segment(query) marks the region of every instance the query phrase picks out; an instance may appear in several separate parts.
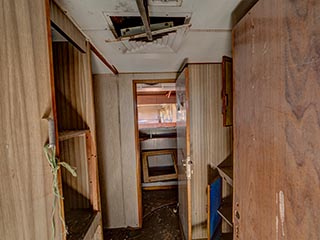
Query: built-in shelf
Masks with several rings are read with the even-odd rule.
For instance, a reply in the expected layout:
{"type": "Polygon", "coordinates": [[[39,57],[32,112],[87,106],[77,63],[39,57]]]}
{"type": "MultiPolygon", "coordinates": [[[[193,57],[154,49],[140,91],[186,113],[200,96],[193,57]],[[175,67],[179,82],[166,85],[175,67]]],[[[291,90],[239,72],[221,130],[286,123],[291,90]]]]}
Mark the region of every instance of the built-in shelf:
{"type": "Polygon", "coordinates": [[[232,227],[233,226],[232,219],[232,204],[222,204],[220,208],[218,209],[218,213],[228,224],[229,225],[232,227]]]}
{"type": "Polygon", "coordinates": [[[233,203],[232,195],[230,195],[222,199],[221,206],[218,210],[218,214],[232,227],[233,226],[232,219],[232,201],[233,203]]]}
{"type": "Polygon", "coordinates": [[[231,232],[229,233],[222,233],[220,239],[221,240],[232,240],[233,238],[233,233],[231,232]]]}
{"type": "Polygon", "coordinates": [[[63,131],[59,132],[59,141],[64,141],[69,139],[83,136],[89,132],[89,130],[87,129],[83,130],[71,130],[63,131]]]}
{"type": "Polygon", "coordinates": [[[220,164],[219,164],[217,168],[221,177],[230,185],[233,186],[233,161],[232,154],[231,154],[220,164]]]}
{"type": "Polygon", "coordinates": [[[88,209],[73,209],[71,210],[66,210],[65,212],[65,216],[66,224],[68,229],[67,240],[90,239],[87,236],[89,231],[93,231],[94,231],[97,226],[99,225],[99,221],[101,221],[101,216],[100,212],[96,212],[92,210],[88,209]],[[91,229],[91,228],[95,228],[92,230],[91,229]]]}

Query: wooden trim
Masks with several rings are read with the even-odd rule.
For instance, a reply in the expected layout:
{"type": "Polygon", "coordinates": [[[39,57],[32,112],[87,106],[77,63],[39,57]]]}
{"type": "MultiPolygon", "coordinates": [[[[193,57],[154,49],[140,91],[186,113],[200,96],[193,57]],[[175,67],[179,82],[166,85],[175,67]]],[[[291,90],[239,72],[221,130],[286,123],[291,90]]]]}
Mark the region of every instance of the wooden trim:
{"type": "Polygon", "coordinates": [[[88,168],[89,184],[90,198],[90,202],[92,206],[94,211],[100,211],[99,189],[97,173],[97,159],[96,154],[94,150],[94,144],[91,132],[86,132],[85,137],[86,135],[86,144],[87,152],[88,168]]]}
{"type": "Polygon", "coordinates": [[[57,31],[61,34],[80,51],[83,53],[87,52],[86,51],[86,38],[78,28],[69,18],[64,12],[61,8],[61,7],[57,5],[57,3],[52,0],[50,0],[50,17],[52,25],[57,31]]]}
{"type": "Polygon", "coordinates": [[[65,131],[59,132],[59,138],[58,136],[59,141],[64,141],[72,138],[79,137],[86,135],[89,131],[88,129],[86,130],[75,130],[65,131]]]}
{"type": "Polygon", "coordinates": [[[234,27],[246,14],[259,0],[247,0],[245,1],[240,1],[240,2],[234,10],[231,15],[232,27],[234,27]]]}
{"type": "Polygon", "coordinates": [[[210,196],[211,192],[210,194],[211,188],[209,184],[207,187],[207,203],[208,201],[207,208],[207,240],[210,240],[210,234],[211,236],[210,227],[210,217],[211,217],[210,213],[211,205],[210,196]]]}
{"type": "Polygon", "coordinates": [[[136,158],[136,174],[137,186],[138,206],[138,210],[139,223],[138,225],[140,229],[142,227],[143,217],[142,195],[141,176],[141,172],[140,153],[140,144],[139,137],[138,120],[137,101],[137,90],[135,81],[133,81],[133,94],[134,114],[134,118],[135,138],[136,158]]]}
{"type": "MultiPolygon", "coordinates": [[[[45,0],[46,14],[47,33],[48,39],[48,54],[50,67],[49,72],[50,70],[50,76],[51,94],[52,108],[51,115],[53,118],[55,127],[56,151],[56,155],[59,159],[60,153],[58,134],[58,125],[57,110],[56,106],[55,85],[54,75],[53,56],[52,43],[51,26],[51,22],[50,18],[51,14],[50,7],[50,0],[45,0]]],[[[58,185],[60,194],[63,196],[62,176],[61,167],[58,171],[58,185]]],[[[60,214],[63,220],[65,220],[64,201],[64,200],[60,198],[59,200],[60,204],[60,214]]],[[[60,224],[61,228],[62,240],[66,240],[66,230],[62,224],[60,224]]]]}
{"type": "Polygon", "coordinates": [[[162,190],[175,189],[179,186],[176,185],[170,185],[166,186],[155,186],[143,187],[143,190],[149,191],[150,190],[162,190]]]}
{"type": "MultiPolygon", "coordinates": [[[[187,187],[188,215],[188,240],[192,240],[192,201],[191,190],[192,192],[191,183],[191,179],[188,179],[187,182],[187,187]]],[[[186,136],[187,152],[187,156],[188,158],[191,154],[190,143],[190,106],[188,104],[187,109],[187,111],[189,114],[187,114],[186,121],[186,136]]],[[[189,69],[187,68],[185,68],[186,88],[186,100],[190,105],[190,94],[189,89],[190,91],[189,82],[189,69]]]]}
{"type": "MultiPolygon", "coordinates": [[[[87,54],[88,63],[89,69],[89,78],[91,85],[91,95],[93,99],[92,104],[92,110],[94,125],[95,127],[94,132],[91,132],[92,146],[92,156],[93,160],[92,163],[94,167],[93,171],[95,174],[95,178],[93,179],[97,182],[94,185],[95,188],[94,193],[96,194],[93,198],[93,207],[95,211],[101,211],[101,203],[100,188],[98,160],[97,156],[96,135],[96,126],[94,109],[95,109],[94,97],[93,86],[92,72],[91,65],[91,54],[87,54]]],[[[89,52],[91,45],[89,41],[87,41],[87,52],[89,52]]],[[[102,240],[103,238],[103,230],[102,232],[102,240]]]]}
{"type": "Polygon", "coordinates": [[[111,70],[112,73],[116,75],[119,74],[119,73],[115,66],[110,64],[105,58],[94,45],[90,43],[90,48],[93,53],[100,59],[109,70],[111,70]]]}

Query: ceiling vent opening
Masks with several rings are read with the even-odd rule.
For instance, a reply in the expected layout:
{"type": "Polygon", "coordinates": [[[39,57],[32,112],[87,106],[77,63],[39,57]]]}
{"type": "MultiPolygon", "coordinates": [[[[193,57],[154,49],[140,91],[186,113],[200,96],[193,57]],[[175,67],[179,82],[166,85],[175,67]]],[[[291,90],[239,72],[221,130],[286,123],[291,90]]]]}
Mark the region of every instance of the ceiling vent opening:
{"type": "MultiPolygon", "coordinates": [[[[112,23],[112,31],[116,38],[121,37],[125,37],[132,36],[144,33],[145,29],[142,21],[140,16],[109,16],[112,23]]],[[[189,19],[182,17],[150,17],[150,27],[152,31],[162,30],[163,29],[167,29],[185,24],[189,19]]],[[[144,39],[139,39],[142,40],[144,39]]]]}
{"type": "MultiPolygon", "coordinates": [[[[105,39],[106,43],[117,43],[116,47],[124,54],[137,53],[141,54],[154,53],[172,53],[177,52],[190,28],[191,13],[180,13],[174,16],[170,16],[166,13],[161,13],[161,15],[154,15],[149,18],[152,37],[152,40],[149,40],[143,23],[141,17],[136,15],[113,15],[104,13],[110,29],[114,36],[114,39],[105,39]]],[[[177,13],[170,13],[173,14],[177,14],[177,13]]]]}
{"type": "Polygon", "coordinates": [[[150,6],[165,6],[180,7],[182,4],[182,0],[149,0],[148,2],[150,6]]]}

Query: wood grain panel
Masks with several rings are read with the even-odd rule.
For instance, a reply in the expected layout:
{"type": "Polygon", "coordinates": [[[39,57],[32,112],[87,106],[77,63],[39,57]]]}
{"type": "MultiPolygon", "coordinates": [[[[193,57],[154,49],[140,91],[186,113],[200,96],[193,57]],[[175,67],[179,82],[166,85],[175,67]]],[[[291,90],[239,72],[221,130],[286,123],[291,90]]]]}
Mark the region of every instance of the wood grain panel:
{"type": "MultiPolygon", "coordinates": [[[[0,225],[1,239],[51,239],[51,210],[53,197],[52,190],[52,174],[43,153],[43,147],[46,143],[48,138],[47,120],[41,119],[50,113],[51,107],[50,66],[49,60],[48,35],[46,16],[46,1],[38,0],[19,0],[15,1],[5,0],[1,2],[0,15],[1,43],[0,54],[0,87],[2,92],[0,96],[0,160],[1,164],[0,173],[1,178],[0,189],[0,225]]],[[[60,229],[60,224],[56,225],[60,229]]]]}
{"type": "MultiPolygon", "coordinates": [[[[120,74],[116,76],[109,74],[94,75],[94,87],[96,110],[99,165],[102,172],[100,177],[101,189],[102,207],[106,207],[103,211],[103,218],[107,212],[114,211],[116,215],[112,214],[113,226],[104,221],[104,227],[124,227],[128,226],[135,227],[139,227],[139,216],[143,215],[139,208],[140,204],[138,198],[138,193],[142,189],[139,188],[137,172],[137,164],[135,144],[134,105],[132,104],[133,98],[133,80],[153,80],[164,79],[163,81],[171,80],[176,77],[176,73],[151,73],[141,74],[120,74]],[[117,185],[119,191],[114,191],[111,200],[106,204],[106,192],[109,184],[113,190],[113,184],[117,185]],[[116,165],[116,169],[120,168],[122,172],[121,181],[113,171],[111,174],[105,174],[110,168],[107,164],[112,164],[116,165]],[[114,84],[118,81],[121,85],[114,84]],[[120,132],[120,139],[117,137],[120,132]],[[120,163],[123,167],[118,167],[120,163]],[[116,161],[120,158],[120,162],[116,161]]],[[[120,170],[116,170],[117,174],[121,174],[120,170]]]]}
{"type": "Polygon", "coordinates": [[[81,32],[73,23],[60,7],[53,1],[55,0],[50,0],[50,14],[51,22],[55,29],[61,34],[79,50],[84,53],[88,50],[86,44],[86,38],[81,32]]]}
{"type": "MultiPolygon", "coordinates": [[[[90,70],[90,60],[87,54],[82,53],[68,42],[53,42],[53,48],[54,70],[56,94],[57,112],[59,132],[74,130],[90,129],[93,136],[95,136],[95,124],[93,104],[93,98],[91,77],[90,70]]],[[[73,166],[77,168],[79,177],[75,178],[67,172],[63,170],[62,178],[64,183],[64,190],[66,209],[71,208],[90,208],[93,202],[90,203],[90,193],[88,159],[93,159],[91,155],[96,155],[91,152],[89,157],[86,153],[87,148],[85,143],[85,137],[68,140],[60,143],[61,160],[69,163],[73,166]]],[[[95,152],[95,141],[92,142],[93,152],[95,152]]]]}
{"type": "Polygon", "coordinates": [[[234,221],[239,234],[234,236],[243,239],[319,239],[320,221],[318,217],[320,213],[318,205],[320,198],[319,182],[320,170],[320,114],[319,85],[320,73],[319,69],[320,57],[319,53],[320,45],[320,24],[318,16],[320,9],[320,1],[292,1],[260,0],[238,24],[234,30],[234,50],[235,120],[235,150],[234,154],[235,170],[235,209],[240,213],[240,219],[234,221]]]}
{"type": "Polygon", "coordinates": [[[86,149],[86,142],[85,135],[81,137],[73,138],[60,143],[60,160],[68,163],[72,166],[76,167],[77,177],[73,177],[69,172],[62,168],[63,191],[65,208],[66,209],[90,208],[90,197],[89,184],[88,167],[86,149]],[[83,161],[78,161],[81,159],[83,161]]]}
{"type": "Polygon", "coordinates": [[[116,76],[111,76],[110,78],[106,78],[101,75],[94,76],[94,87],[96,108],[97,130],[97,138],[98,156],[101,161],[99,161],[99,168],[101,172],[100,176],[101,186],[101,193],[103,217],[104,227],[121,227],[125,226],[125,215],[122,176],[121,148],[120,141],[119,111],[118,96],[118,82],[116,76]]]}
{"type": "Polygon", "coordinates": [[[176,80],[177,102],[177,151],[178,159],[177,163],[178,169],[178,188],[179,210],[179,216],[182,227],[182,231],[184,238],[188,240],[192,239],[192,207],[191,196],[192,192],[191,185],[191,179],[186,177],[186,162],[191,155],[190,136],[190,99],[189,84],[190,80],[189,75],[189,69],[186,67],[176,80]]]}
{"type": "MultiPolygon", "coordinates": [[[[221,64],[189,64],[190,80],[190,115],[191,147],[191,157],[194,167],[194,173],[192,177],[192,239],[203,238],[207,238],[207,214],[206,209],[207,201],[206,190],[208,182],[207,174],[208,164],[216,168],[231,152],[231,128],[227,128],[223,127],[223,116],[221,113],[221,91],[222,87],[221,64]]],[[[230,192],[231,189],[225,189],[230,192]]]]}

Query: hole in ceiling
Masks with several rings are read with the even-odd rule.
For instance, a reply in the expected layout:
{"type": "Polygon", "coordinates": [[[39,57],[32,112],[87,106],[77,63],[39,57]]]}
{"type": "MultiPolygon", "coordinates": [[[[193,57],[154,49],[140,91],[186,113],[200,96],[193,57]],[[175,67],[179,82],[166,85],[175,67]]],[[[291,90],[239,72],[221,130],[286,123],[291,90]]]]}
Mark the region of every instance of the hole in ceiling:
{"type": "MultiPolygon", "coordinates": [[[[143,23],[140,16],[110,16],[110,19],[112,23],[113,27],[113,34],[114,34],[116,38],[121,37],[128,36],[132,36],[138,34],[140,34],[145,32],[144,28],[143,23]]],[[[154,31],[169,28],[176,26],[182,25],[186,23],[187,19],[186,17],[150,17],[150,26],[152,31],[154,31]]],[[[162,37],[160,33],[159,39],[161,37],[162,37]]],[[[139,39],[142,40],[144,39],[139,39]]]]}
{"type": "Polygon", "coordinates": [[[181,6],[182,4],[182,0],[150,0],[148,1],[149,5],[158,6],[181,6]]]}

